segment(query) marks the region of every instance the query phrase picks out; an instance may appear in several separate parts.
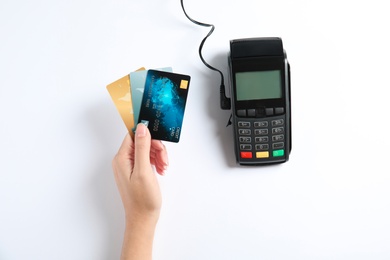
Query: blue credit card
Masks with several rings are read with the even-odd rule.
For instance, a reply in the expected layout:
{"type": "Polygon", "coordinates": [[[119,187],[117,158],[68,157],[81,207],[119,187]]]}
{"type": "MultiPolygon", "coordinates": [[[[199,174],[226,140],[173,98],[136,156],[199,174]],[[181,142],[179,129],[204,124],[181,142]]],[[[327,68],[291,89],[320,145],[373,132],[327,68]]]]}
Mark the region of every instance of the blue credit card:
{"type": "Polygon", "coordinates": [[[163,71],[149,70],[146,77],[145,86],[139,115],[138,122],[147,122],[151,135],[153,139],[162,140],[173,142],[179,142],[183,121],[185,108],[190,82],[190,76],[163,71]]]}
{"type": "MultiPolygon", "coordinates": [[[[131,87],[130,91],[131,91],[132,102],[133,104],[134,122],[138,122],[138,118],[140,110],[143,95],[147,72],[147,70],[138,70],[140,71],[131,72],[129,76],[130,76],[131,87]]],[[[172,68],[170,67],[166,67],[162,68],[154,69],[156,70],[161,70],[165,71],[172,72],[172,68]]]]}

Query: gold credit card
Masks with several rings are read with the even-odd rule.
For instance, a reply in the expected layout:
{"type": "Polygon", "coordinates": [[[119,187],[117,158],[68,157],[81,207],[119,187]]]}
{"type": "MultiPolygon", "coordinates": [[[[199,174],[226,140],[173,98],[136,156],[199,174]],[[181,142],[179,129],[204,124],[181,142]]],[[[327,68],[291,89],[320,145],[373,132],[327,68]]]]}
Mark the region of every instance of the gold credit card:
{"type": "MultiPolygon", "coordinates": [[[[123,77],[113,82],[106,87],[125,125],[129,133],[133,135],[132,129],[135,127],[133,106],[131,94],[131,87],[129,74],[123,77]]],[[[146,70],[142,67],[136,71],[142,70],[146,70]]]]}

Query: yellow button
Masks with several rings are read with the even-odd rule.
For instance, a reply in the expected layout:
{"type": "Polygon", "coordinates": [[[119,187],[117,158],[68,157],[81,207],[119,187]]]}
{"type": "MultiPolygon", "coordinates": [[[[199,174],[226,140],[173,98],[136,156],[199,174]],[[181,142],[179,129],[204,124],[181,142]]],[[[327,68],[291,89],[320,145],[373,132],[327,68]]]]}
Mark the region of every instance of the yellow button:
{"type": "Polygon", "coordinates": [[[256,158],[268,158],[269,156],[269,152],[268,151],[264,151],[262,152],[256,152],[256,158]]]}

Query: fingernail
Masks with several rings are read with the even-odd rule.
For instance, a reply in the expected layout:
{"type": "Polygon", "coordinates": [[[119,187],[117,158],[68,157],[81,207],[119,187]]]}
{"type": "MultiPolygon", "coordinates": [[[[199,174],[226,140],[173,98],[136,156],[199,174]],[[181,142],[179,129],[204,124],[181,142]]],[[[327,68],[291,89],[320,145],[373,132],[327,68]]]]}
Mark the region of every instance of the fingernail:
{"type": "Polygon", "coordinates": [[[141,120],[141,123],[145,125],[147,128],[149,124],[149,121],[145,120],[141,120]]]}
{"type": "Polygon", "coordinates": [[[146,127],[143,123],[139,123],[141,124],[138,124],[136,131],[136,136],[138,137],[142,137],[146,136],[146,127]]]}

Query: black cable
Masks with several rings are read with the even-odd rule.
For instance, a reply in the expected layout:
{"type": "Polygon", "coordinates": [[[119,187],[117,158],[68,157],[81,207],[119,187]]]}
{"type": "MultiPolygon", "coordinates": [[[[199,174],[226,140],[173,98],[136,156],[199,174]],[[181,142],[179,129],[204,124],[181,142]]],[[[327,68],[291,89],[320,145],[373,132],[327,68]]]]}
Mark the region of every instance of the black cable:
{"type": "Polygon", "coordinates": [[[230,99],[226,97],[225,91],[224,78],[223,73],[219,70],[207,63],[203,57],[202,52],[203,47],[205,42],[209,36],[214,32],[215,26],[212,24],[203,23],[195,20],[190,17],[187,13],[184,7],[183,0],[180,0],[182,9],[186,17],[192,22],[197,25],[205,27],[211,27],[210,31],[202,41],[199,47],[199,55],[201,60],[207,68],[216,71],[220,74],[221,79],[220,92],[220,96],[221,108],[224,109],[229,110],[231,106],[230,101],[230,99]]]}
{"type": "Polygon", "coordinates": [[[184,13],[189,20],[195,24],[201,26],[207,27],[211,27],[210,31],[202,41],[199,48],[199,54],[200,58],[205,65],[207,67],[212,70],[219,72],[219,73],[221,77],[221,84],[225,83],[224,82],[224,77],[222,72],[214,67],[208,64],[204,59],[202,54],[202,50],[205,42],[210,35],[212,34],[215,29],[215,26],[212,24],[208,24],[197,21],[191,18],[187,13],[184,7],[183,0],[181,0],[181,5],[184,13]]]}

